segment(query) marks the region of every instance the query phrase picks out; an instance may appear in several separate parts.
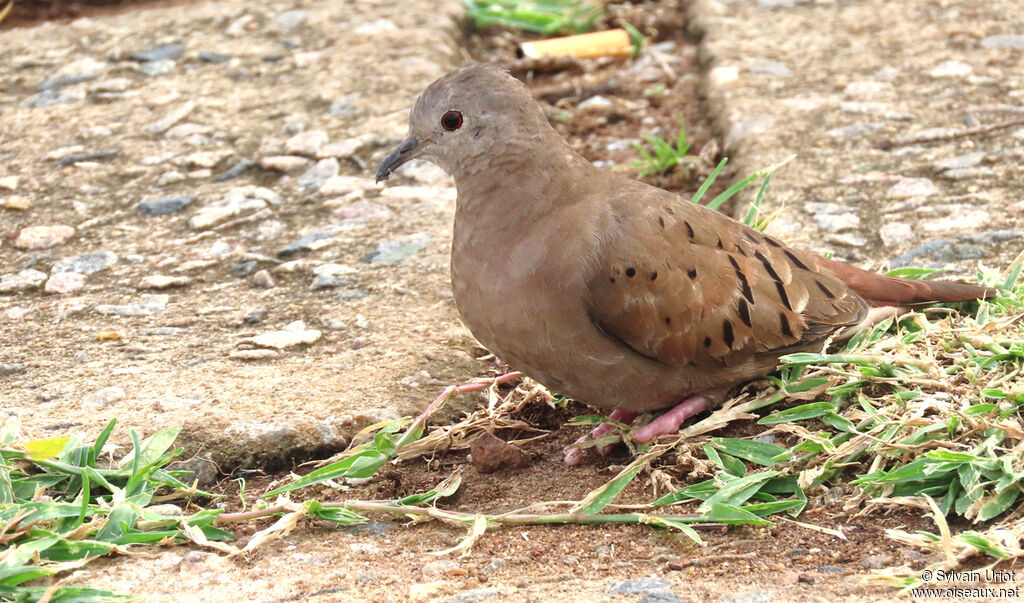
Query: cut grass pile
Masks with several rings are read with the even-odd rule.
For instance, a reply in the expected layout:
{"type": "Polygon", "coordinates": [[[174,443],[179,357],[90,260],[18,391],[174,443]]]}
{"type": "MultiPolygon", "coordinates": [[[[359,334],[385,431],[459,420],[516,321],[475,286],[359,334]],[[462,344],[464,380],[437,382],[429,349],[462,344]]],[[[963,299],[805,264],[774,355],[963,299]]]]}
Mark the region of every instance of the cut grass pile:
{"type": "Polygon", "coordinates": [[[500,26],[548,35],[558,33],[577,34],[589,31],[595,21],[604,14],[601,3],[580,0],[462,0],[467,15],[478,27],[500,26]]]}

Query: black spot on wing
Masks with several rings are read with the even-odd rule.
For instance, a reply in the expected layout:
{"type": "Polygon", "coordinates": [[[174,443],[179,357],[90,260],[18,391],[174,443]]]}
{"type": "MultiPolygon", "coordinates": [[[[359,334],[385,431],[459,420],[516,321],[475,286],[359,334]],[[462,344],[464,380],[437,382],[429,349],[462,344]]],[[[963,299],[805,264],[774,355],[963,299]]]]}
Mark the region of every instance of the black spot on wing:
{"type": "Polygon", "coordinates": [[[776,281],[776,286],[778,294],[780,301],[784,304],[786,308],[792,311],[793,309],[784,286],[781,281],[776,281]]]}
{"type": "Polygon", "coordinates": [[[730,349],[735,341],[734,337],[733,326],[729,320],[723,320],[723,340],[730,349]]]}
{"type": "Polygon", "coordinates": [[[737,312],[738,310],[738,315],[742,322],[748,327],[752,327],[752,323],[750,315],[749,307],[746,299],[741,298],[738,303],[737,312]]]}
{"type": "Polygon", "coordinates": [[[791,262],[796,266],[801,269],[806,270],[810,270],[805,264],[790,251],[783,249],[784,253],[791,262]]]}
{"type": "Polygon", "coordinates": [[[781,331],[783,335],[789,338],[793,338],[794,336],[792,331],[787,317],[785,313],[779,312],[780,321],[780,325],[781,331]]]}

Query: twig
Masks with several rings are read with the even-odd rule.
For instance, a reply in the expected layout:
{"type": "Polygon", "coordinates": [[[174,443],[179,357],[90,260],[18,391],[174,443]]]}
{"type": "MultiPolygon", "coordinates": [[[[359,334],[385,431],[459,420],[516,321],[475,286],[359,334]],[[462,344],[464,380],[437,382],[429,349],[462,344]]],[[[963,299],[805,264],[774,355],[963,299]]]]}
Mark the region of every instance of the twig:
{"type": "Polygon", "coordinates": [[[887,150],[896,147],[906,146],[923,143],[949,141],[992,132],[1024,124],[1024,117],[993,124],[968,128],[954,132],[942,133],[935,133],[913,134],[900,138],[883,140],[876,145],[878,149],[887,150]]]}

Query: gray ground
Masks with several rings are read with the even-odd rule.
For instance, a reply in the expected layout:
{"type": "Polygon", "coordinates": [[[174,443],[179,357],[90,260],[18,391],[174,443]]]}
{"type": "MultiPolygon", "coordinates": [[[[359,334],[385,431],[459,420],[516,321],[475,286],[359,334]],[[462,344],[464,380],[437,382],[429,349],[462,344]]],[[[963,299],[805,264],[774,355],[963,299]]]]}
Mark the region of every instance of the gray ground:
{"type": "MultiPolygon", "coordinates": [[[[448,178],[428,165],[402,171],[386,189],[374,185],[370,175],[388,146],[401,139],[410,102],[425,85],[456,64],[452,19],[458,4],[309,1],[298,5],[243,1],[157,9],[2,33],[0,61],[0,417],[20,424],[25,440],[72,432],[93,437],[111,417],[144,433],[183,422],[183,438],[201,475],[281,458],[283,451],[338,446],[364,424],[411,413],[447,384],[463,382],[481,373],[480,351],[458,319],[448,287],[447,258],[454,193],[448,178]],[[227,181],[218,177],[250,161],[260,162],[227,181]],[[131,55],[165,45],[166,58],[131,55]]],[[[728,155],[748,171],[797,155],[775,178],[769,204],[783,209],[770,230],[788,240],[873,268],[885,263],[945,266],[968,273],[978,261],[1002,267],[1021,249],[1024,220],[1024,123],[985,133],[881,150],[879,143],[936,128],[941,136],[1024,117],[1024,15],[1015,2],[792,2],[693,2],[693,27],[702,32],[706,91],[728,155]]],[[[434,598],[477,587],[507,599],[633,600],[669,592],[694,600],[858,599],[860,576],[837,577],[822,588],[756,575],[668,573],[669,583],[630,595],[612,593],[622,579],[656,573],[658,568],[605,564],[615,579],[590,578],[591,562],[550,567],[545,557],[510,574],[479,562],[468,575],[423,554],[444,546],[416,546],[420,540],[458,538],[441,527],[384,533],[302,532],[243,562],[181,547],[154,555],[89,565],[72,579],[141,595],[149,602],[216,597],[222,600],[316,600],[434,598]]],[[[656,551],[652,532],[619,530],[611,540],[656,551]]]]}

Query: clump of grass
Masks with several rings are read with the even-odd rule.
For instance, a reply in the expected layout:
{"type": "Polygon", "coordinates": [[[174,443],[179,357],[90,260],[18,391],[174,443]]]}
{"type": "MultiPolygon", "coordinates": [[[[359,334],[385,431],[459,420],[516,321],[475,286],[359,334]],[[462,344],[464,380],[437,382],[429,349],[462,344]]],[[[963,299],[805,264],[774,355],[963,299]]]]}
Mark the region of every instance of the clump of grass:
{"type": "Polygon", "coordinates": [[[30,586],[25,583],[73,569],[95,558],[112,553],[124,553],[136,545],[181,542],[194,539],[191,533],[210,540],[230,539],[232,535],[212,525],[217,512],[202,511],[188,515],[169,501],[186,501],[197,496],[214,496],[189,486],[177,479],[185,472],[170,471],[165,467],[181,450],[170,450],[179,429],[166,429],[140,441],[136,433],[131,431],[132,449],[119,459],[104,458],[104,448],[116,422],[111,421],[93,444],[87,444],[68,436],[28,442],[16,447],[14,430],[0,430],[0,543],[6,547],[0,554],[0,599],[19,601],[80,601],[120,598],[107,590],[73,586],[30,586]]]}
{"type": "Polygon", "coordinates": [[[577,34],[589,31],[595,21],[604,14],[600,3],[583,0],[462,0],[467,16],[473,20],[477,26],[483,27],[496,25],[543,34],[568,33],[577,34]]]}
{"type": "Polygon", "coordinates": [[[642,158],[633,163],[632,167],[639,169],[638,177],[643,178],[653,174],[667,172],[675,166],[687,160],[687,154],[691,147],[687,140],[685,124],[681,125],[674,145],[657,134],[643,137],[651,149],[633,141],[632,146],[640,153],[642,158]]]}

